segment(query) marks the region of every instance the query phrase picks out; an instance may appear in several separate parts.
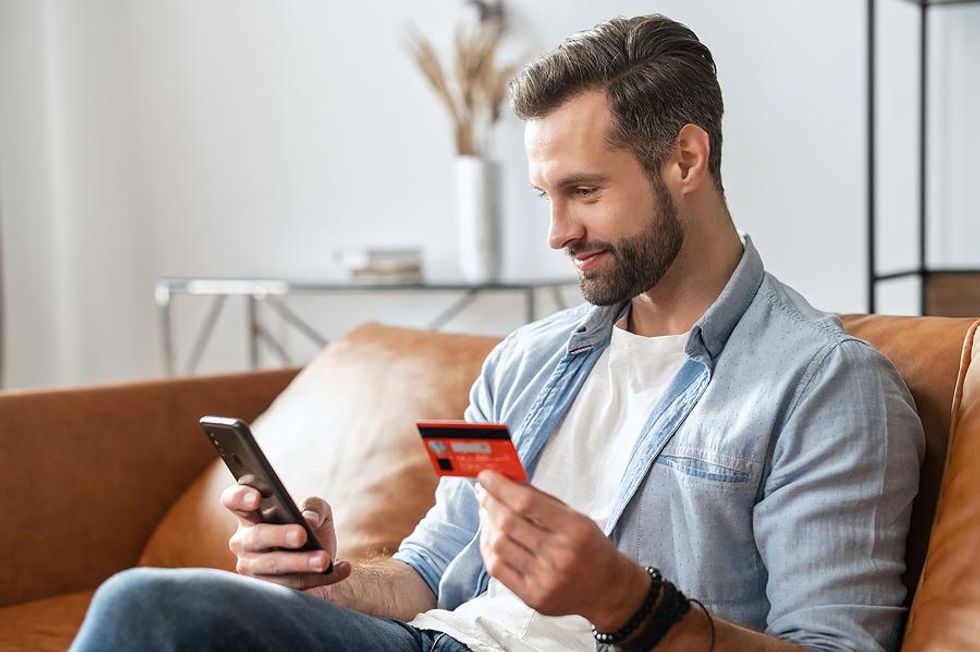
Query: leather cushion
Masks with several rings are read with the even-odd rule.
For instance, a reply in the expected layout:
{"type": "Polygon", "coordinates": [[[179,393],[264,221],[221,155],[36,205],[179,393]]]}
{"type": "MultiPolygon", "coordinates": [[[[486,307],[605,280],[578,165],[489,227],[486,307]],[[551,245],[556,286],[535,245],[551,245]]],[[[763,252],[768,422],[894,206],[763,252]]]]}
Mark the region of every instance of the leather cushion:
{"type": "Polygon", "coordinates": [[[0,608],[0,650],[7,652],[62,652],[68,648],[81,624],[94,591],[93,589],[0,608]]]}
{"type": "Polygon", "coordinates": [[[925,432],[926,454],[920,473],[920,490],[914,502],[906,555],[907,570],[902,578],[909,592],[905,604],[911,603],[925,557],[946,457],[951,423],[951,407],[958,377],[961,373],[961,355],[964,339],[972,324],[972,319],[929,317],[904,317],[869,315],[848,315],[841,317],[848,332],[871,343],[894,364],[912,393],[925,432]]]}
{"type": "Polygon", "coordinates": [[[980,474],[977,469],[980,458],[980,337],[976,336],[978,321],[973,326],[964,344],[960,376],[953,405],[953,423],[949,446],[949,458],[937,506],[933,534],[921,580],[911,612],[903,650],[970,650],[980,648],[980,517],[980,474]]]}
{"type": "MultiPolygon", "coordinates": [[[[431,505],[437,479],[428,462],[414,424],[417,419],[462,419],[470,386],[497,338],[444,334],[367,323],[326,348],[293,381],[262,416],[252,424],[255,436],[292,497],[299,503],[307,496],[319,495],[333,506],[339,543],[338,559],[353,559],[393,552],[431,505]]],[[[220,492],[233,481],[226,467],[216,459],[165,516],[145,549],[140,564],[173,567],[201,566],[231,569],[235,563],[227,544],[236,520],[219,503],[220,492]]]]}

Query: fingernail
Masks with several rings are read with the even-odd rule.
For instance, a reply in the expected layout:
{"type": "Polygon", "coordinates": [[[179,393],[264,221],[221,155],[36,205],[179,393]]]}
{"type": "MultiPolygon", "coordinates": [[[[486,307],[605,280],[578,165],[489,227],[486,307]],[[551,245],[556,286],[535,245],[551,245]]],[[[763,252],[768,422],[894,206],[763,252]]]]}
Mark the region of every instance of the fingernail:
{"type": "Polygon", "coordinates": [[[293,530],[288,533],[287,538],[288,542],[292,545],[299,545],[300,541],[300,535],[298,531],[293,530]]]}
{"type": "Polygon", "coordinates": [[[309,560],[309,566],[315,570],[322,570],[326,567],[326,563],[323,555],[313,555],[309,560]]]}
{"type": "Polygon", "coordinates": [[[301,510],[301,514],[308,520],[311,520],[315,522],[319,522],[319,513],[313,509],[308,508],[301,510]]]}
{"type": "Polygon", "coordinates": [[[258,501],[257,497],[254,493],[250,492],[245,495],[244,499],[244,503],[246,507],[251,508],[257,506],[258,501]]]}

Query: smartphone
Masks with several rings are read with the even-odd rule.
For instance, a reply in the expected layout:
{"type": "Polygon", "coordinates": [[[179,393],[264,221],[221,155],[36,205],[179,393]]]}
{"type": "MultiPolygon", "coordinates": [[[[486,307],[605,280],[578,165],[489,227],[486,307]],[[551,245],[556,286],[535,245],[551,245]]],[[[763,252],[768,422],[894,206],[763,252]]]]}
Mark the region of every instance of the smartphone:
{"type": "MultiPolygon", "coordinates": [[[[276,524],[297,524],[304,528],[307,542],[297,550],[306,551],[325,549],[313,529],[306,520],[286,490],[254,438],[247,424],[242,419],[213,416],[204,416],[199,420],[200,426],[238,483],[252,487],[260,493],[261,498],[258,512],[264,522],[276,524]]],[[[333,571],[333,559],[323,573],[327,574],[333,571]]]]}
{"type": "Polygon", "coordinates": [[[494,470],[511,479],[520,482],[527,482],[528,477],[512,441],[506,423],[473,423],[462,421],[420,421],[416,424],[436,474],[440,476],[475,477],[484,469],[494,470]]]}

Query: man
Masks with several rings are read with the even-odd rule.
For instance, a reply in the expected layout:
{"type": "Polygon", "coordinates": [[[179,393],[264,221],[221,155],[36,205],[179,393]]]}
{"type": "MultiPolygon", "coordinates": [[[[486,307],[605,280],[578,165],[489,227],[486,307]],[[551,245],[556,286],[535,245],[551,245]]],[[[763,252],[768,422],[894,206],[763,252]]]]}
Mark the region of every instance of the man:
{"type": "Polygon", "coordinates": [[[467,420],[508,423],[533,481],[527,486],[484,471],[476,485],[462,479],[442,479],[435,505],[391,559],[355,564],[339,561],[330,575],[321,575],[337,546],[329,506],[318,498],[307,499],[303,509],[329,550],[301,554],[302,528],[262,524],[256,519],[257,491],[236,485],[224,493],[222,502],[240,518],[231,546],[240,572],[269,582],[212,571],[130,571],[112,579],[98,592],[75,648],[230,646],[243,649],[518,650],[593,649],[597,643],[627,649],[688,650],[879,650],[896,648],[902,621],[904,543],[924,447],[922,431],[908,390],[884,358],[764,271],[752,242],[738,236],[725,204],[720,173],[722,99],[711,54],[689,29],[661,16],[611,20],[574,37],[523,70],[511,87],[516,112],[527,121],[525,141],[532,184],[550,204],[550,247],[566,250],[579,270],[586,304],[517,330],[492,352],[472,390],[467,420]]]}

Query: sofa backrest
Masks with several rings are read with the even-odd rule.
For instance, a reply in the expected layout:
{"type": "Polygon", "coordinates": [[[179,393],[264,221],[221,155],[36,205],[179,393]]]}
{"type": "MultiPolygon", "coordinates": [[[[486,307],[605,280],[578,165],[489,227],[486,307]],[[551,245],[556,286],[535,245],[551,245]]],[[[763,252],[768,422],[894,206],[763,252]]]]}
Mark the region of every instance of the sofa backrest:
{"type": "MultiPolygon", "coordinates": [[[[327,347],[253,424],[258,440],[297,501],[308,495],[323,495],[334,507],[342,560],[391,553],[431,505],[436,479],[417,437],[414,420],[460,418],[468,400],[468,389],[497,338],[446,334],[367,324],[327,347]]],[[[945,466],[953,405],[957,415],[953,454],[935,527],[943,534],[933,542],[908,631],[910,639],[935,619],[931,613],[959,595],[949,587],[967,582],[974,603],[964,611],[980,624],[980,566],[965,567],[980,549],[980,502],[980,474],[970,468],[980,449],[980,369],[971,365],[972,319],[851,315],[842,317],[848,331],[872,343],[894,363],[910,388],[926,432],[927,446],[919,494],[914,505],[905,579],[911,596],[923,566],[945,466]],[[962,548],[959,542],[971,542],[974,548],[962,548]]],[[[140,564],[163,566],[205,566],[232,569],[234,562],[226,544],[236,522],[219,504],[219,492],[231,482],[227,471],[216,461],[181,497],[160,524],[143,553],[140,564]]]]}
{"type": "Polygon", "coordinates": [[[961,363],[964,340],[974,321],[969,319],[930,317],[901,317],[870,315],[846,315],[841,318],[850,333],[871,343],[894,363],[912,393],[926,435],[926,453],[920,475],[920,490],[913,507],[912,521],[906,554],[907,569],[903,579],[909,591],[907,603],[911,603],[926,554],[947,453],[954,393],[957,381],[967,369],[961,363]]]}
{"type": "MultiPolygon", "coordinates": [[[[390,554],[430,507],[437,479],[420,442],[415,419],[460,419],[467,403],[469,389],[483,361],[499,338],[446,334],[367,323],[325,348],[251,425],[258,442],[295,501],[311,495],[323,496],[332,506],[337,527],[340,560],[390,554]]],[[[227,543],[236,526],[235,518],[220,506],[219,493],[233,481],[225,466],[216,459],[181,497],[158,526],[141,556],[140,565],[175,567],[199,566],[232,569],[235,562],[227,543]]]]}
{"type": "Polygon", "coordinates": [[[980,650],[980,473],[977,469],[980,458],[980,339],[977,335],[978,322],[973,324],[964,341],[961,366],[952,404],[952,422],[945,473],[943,477],[927,556],[910,614],[903,650],[910,652],[930,650],[980,650]]]}

